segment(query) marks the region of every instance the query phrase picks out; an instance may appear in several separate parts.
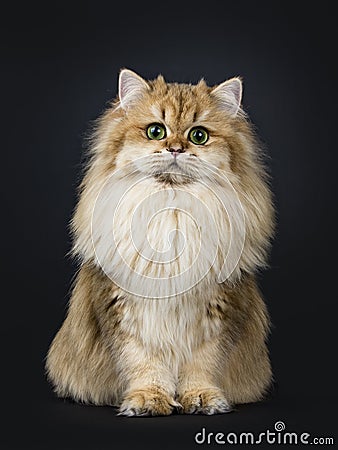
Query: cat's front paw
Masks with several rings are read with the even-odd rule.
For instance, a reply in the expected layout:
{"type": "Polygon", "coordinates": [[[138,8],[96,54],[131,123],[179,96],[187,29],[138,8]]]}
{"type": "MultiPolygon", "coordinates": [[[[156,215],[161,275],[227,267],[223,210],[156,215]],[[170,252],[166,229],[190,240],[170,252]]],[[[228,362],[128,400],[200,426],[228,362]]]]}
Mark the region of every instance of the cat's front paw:
{"type": "Polygon", "coordinates": [[[169,415],[173,412],[174,408],[181,409],[181,405],[177,402],[163,390],[153,386],[146,387],[146,388],[130,391],[124,399],[119,409],[119,415],[132,416],[152,416],[169,415]]]}
{"type": "Polygon", "coordinates": [[[188,414],[204,414],[209,415],[227,413],[231,411],[232,409],[230,405],[224,396],[221,390],[216,388],[203,388],[201,389],[195,389],[190,391],[186,391],[179,399],[182,408],[181,412],[188,414]]]}

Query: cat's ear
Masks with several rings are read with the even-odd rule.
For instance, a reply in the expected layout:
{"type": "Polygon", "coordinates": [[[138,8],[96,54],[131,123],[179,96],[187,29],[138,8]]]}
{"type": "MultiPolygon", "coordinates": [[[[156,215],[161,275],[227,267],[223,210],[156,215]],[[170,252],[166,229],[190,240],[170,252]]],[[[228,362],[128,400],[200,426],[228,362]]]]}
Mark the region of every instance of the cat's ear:
{"type": "Polygon", "coordinates": [[[122,108],[126,110],[129,106],[142,97],[145,92],[149,89],[148,83],[142,78],[134,72],[128,69],[122,69],[119,76],[119,97],[122,108]]]}
{"type": "Polygon", "coordinates": [[[219,100],[221,107],[233,117],[237,114],[240,107],[242,96],[242,83],[240,79],[236,77],[228,80],[222,83],[212,90],[211,94],[219,100]]]}

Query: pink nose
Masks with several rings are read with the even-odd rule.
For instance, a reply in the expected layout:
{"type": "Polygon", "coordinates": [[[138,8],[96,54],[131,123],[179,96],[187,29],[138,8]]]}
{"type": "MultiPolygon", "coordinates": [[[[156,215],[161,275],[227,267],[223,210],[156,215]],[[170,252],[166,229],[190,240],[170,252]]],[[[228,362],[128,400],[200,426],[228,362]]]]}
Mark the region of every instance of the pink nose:
{"type": "Polygon", "coordinates": [[[170,152],[174,155],[172,156],[176,156],[180,153],[184,153],[186,151],[182,148],[178,147],[170,147],[170,148],[166,150],[170,152]]]}

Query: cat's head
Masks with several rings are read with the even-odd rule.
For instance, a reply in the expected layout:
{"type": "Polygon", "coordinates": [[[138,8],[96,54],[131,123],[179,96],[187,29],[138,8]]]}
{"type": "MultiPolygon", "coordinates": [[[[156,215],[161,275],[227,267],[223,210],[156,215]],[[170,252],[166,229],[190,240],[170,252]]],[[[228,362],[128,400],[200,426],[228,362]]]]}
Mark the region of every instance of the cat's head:
{"type": "Polygon", "coordinates": [[[243,144],[241,137],[246,131],[244,114],[240,107],[242,92],[242,84],[240,78],[233,78],[211,88],[202,80],[196,85],[165,82],[162,76],[152,81],[146,81],[135,73],[127,69],[120,71],[119,84],[119,96],[112,109],[104,116],[103,125],[105,132],[99,135],[102,143],[102,134],[106,134],[106,148],[114,160],[114,167],[118,169],[124,166],[137,170],[161,182],[187,182],[199,179],[205,172],[203,168],[205,164],[224,170],[229,174],[237,164],[238,150],[243,144]]]}

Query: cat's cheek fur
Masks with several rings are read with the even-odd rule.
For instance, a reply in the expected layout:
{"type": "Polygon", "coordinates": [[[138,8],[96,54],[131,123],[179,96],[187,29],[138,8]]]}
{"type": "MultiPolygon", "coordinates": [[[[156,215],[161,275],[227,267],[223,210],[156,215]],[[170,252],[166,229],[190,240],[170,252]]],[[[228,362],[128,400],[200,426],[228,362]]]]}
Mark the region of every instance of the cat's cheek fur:
{"type": "Polygon", "coordinates": [[[93,141],[88,169],[81,186],[80,197],[72,222],[74,253],[79,259],[80,266],[65,321],[50,346],[46,366],[48,375],[58,395],[87,403],[118,406],[123,415],[167,415],[175,412],[213,414],[229,412],[232,404],[257,401],[265,395],[272,377],[266,342],[269,326],[268,314],[255,281],[255,270],[264,266],[273,230],[273,206],[258,148],[249,122],[240,108],[241,86],[239,78],[223,84],[217,89],[210,88],[202,81],[196,86],[165,82],[162,77],[148,83],[129,70],[121,74],[120,97],[99,120],[93,141]],[[160,120],[170,131],[170,139],[187,144],[181,166],[194,178],[191,183],[168,183],[169,189],[153,175],[168,163],[168,155],[158,160],[154,152],[165,143],[147,141],[142,131],[146,125],[160,120]],[[212,137],[213,148],[195,147],[199,157],[225,173],[225,185],[203,172],[203,162],[188,157],[187,131],[197,125],[217,130],[218,137],[212,137]],[[142,260],[139,250],[147,254],[150,242],[160,255],[164,249],[174,258],[168,266],[142,260]],[[197,243],[201,236],[205,248],[186,276],[176,279],[172,277],[195,261],[197,243]],[[133,215],[137,225],[134,229],[138,250],[133,246],[130,231],[133,215]],[[201,234],[188,216],[200,217],[200,228],[210,233],[201,234]],[[217,191],[223,196],[227,207],[226,214],[217,199],[217,191]],[[181,238],[178,229],[185,233],[187,247],[180,251],[181,238]],[[161,209],[165,211],[152,221],[144,219],[161,209]],[[228,255],[231,237],[236,251],[228,255]],[[230,276],[220,280],[219,273],[223,271],[230,276]],[[201,214],[202,205],[207,205],[206,213],[201,214]],[[166,246],[171,235],[172,241],[168,251],[166,246]],[[178,211],[178,201],[186,215],[178,211]],[[119,201],[123,198],[123,208],[119,208],[119,201]],[[227,254],[227,267],[222,265],[227,254]]]}

